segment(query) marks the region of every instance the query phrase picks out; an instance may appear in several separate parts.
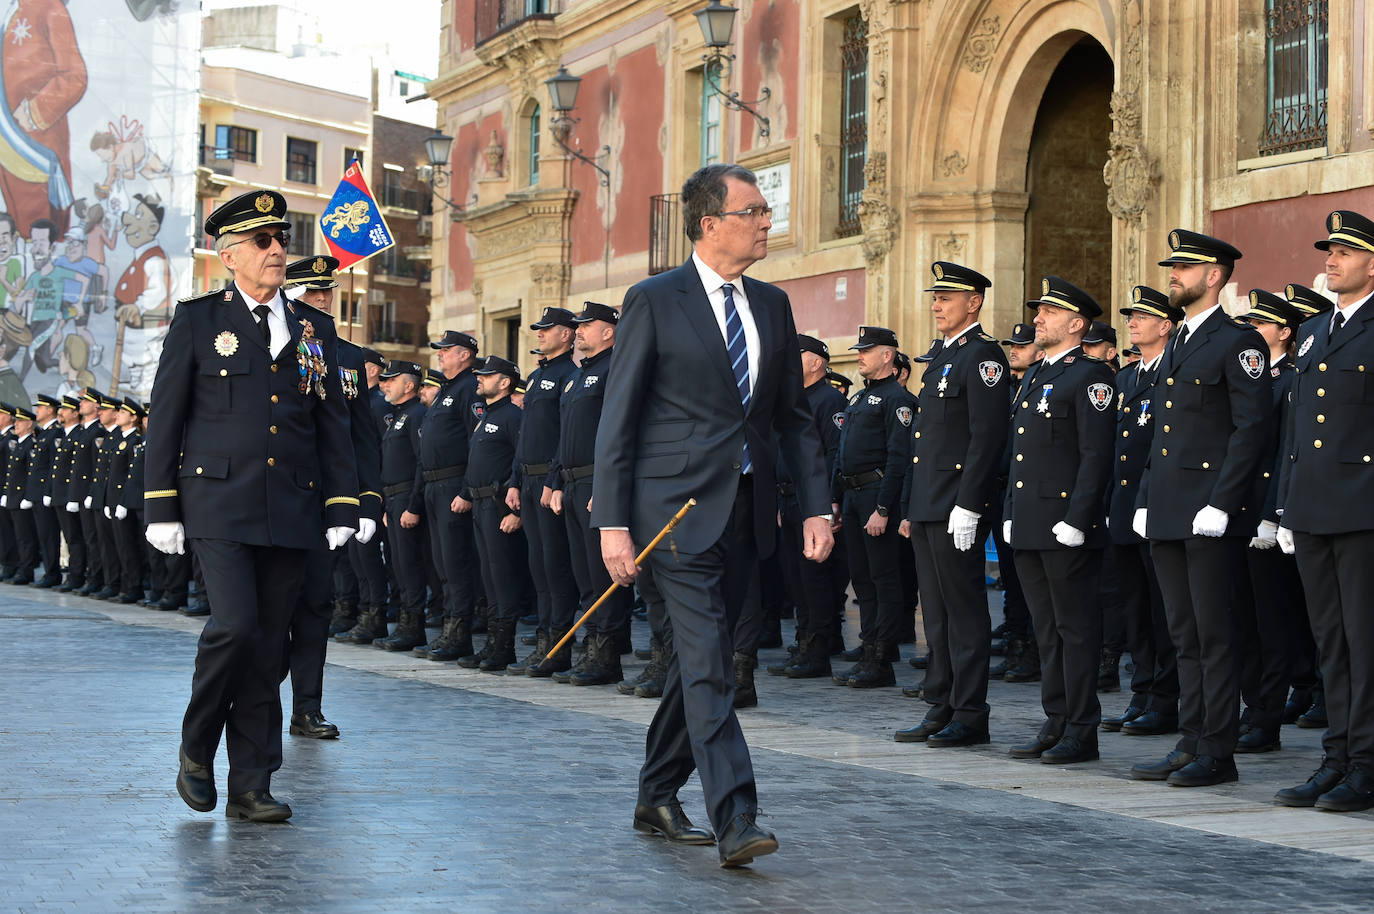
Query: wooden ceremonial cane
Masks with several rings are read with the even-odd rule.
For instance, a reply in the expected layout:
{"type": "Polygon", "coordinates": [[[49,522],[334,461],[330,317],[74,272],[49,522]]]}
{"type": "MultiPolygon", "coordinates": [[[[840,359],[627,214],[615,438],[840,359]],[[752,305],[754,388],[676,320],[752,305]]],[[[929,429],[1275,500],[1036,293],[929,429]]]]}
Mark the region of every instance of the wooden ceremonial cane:
{"type": "MultiPolygon", "coordinates": [[[[614,582],[601,596],[573,625],[558,643],[550,648],[541,664],[551,658],[570,641],[576,632],[587,620],[612,594],[620,585],[614,582]]],[[[662,539],[672,531],[690,509],[697,504],[695,497],[688,500],[639,554],[635,560],[636,567],[640,566],[662,539]]]]}

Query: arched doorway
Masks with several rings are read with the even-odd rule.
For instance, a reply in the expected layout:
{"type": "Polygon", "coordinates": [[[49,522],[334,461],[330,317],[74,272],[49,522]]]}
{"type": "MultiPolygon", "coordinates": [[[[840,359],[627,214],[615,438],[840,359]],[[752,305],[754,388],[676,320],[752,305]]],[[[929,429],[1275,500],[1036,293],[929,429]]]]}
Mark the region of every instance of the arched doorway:
{"type": "Polygon", "coordinates": [[[1056,274],[1079,286],[1099,300],[1108,321],[1114,313],[1111,284],[1112,268],[1112,219],[1107,206],[1107,189],[1102,176],[1108,153],[1113,66],[1107,52],[1092,38],[1085,38],[1066,52],[1045,88],[1035,120],[1027,162],[1027,188],[1029,203],[1025,219],[1025,287],[1028,300],[1039,296],[1041,276],[1056,274]]]}

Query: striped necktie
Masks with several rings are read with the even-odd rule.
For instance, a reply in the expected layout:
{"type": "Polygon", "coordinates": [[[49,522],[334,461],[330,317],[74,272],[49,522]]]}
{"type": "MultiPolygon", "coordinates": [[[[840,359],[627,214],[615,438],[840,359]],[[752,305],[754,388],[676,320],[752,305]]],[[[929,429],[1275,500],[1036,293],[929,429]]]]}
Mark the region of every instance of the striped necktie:
{"type": "MultiPolygon", "coordinates": [[[[726,283],[722,288],[726,321],[727,350],[742,405],[747,414],[751,395],[751,387],[747,346],[741,320],[735,305],[732,284],[726,283]]],[[[742,465],[744,473],[749,473],[753,469],[747,443],[744,448],[742,465]]]]}

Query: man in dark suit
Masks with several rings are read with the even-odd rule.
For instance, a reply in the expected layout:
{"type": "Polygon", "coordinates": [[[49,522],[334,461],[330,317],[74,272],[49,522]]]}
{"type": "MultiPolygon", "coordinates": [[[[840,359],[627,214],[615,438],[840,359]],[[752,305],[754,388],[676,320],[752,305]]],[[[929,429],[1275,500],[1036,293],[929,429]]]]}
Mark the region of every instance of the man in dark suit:
{"type": "Polygon", "coordinates": [[[1280,791],[1275,800],[1290,806],[1314,806],[1331,811],[1358,811],[1374,807],[1374,617],[1369,608],[1374,602],[1374,530],[1370,521],[1374,516],[1374,390],[1368,370],[1374,359],[1374,221],[1358,213],[1337,210],[1327,217],[1328,236],[1314,245],[1325,252],[1327,287],[1338,295],[1334,314],[1310,317],[1300,328],[1285,463],[1278,494],[1283,521],[1275,537],[1286,553],[1295,551],[1321,662],[1329,726],[1323,737],[1324,760],[1306,784],[1280,791]]]}
{"type": "Polygon", "coordinates": [[[732,632],[737,620],[728,617],[726,589],[746,585],[760,546],[775,543],[776,506],[775,457],[780,452],[789,462],[803,512],[805,557],[823,562],[833,543],[823,454],[802,391],[799,349],[789,301],[780,289],[742,276],[749,266],[766,256],[771,211],[750,170],[723,164],[703,167],[683,184],[683,222],[695,253],[685,265],[634,285],[625,298],[596,447],[592,525],[600,529],[604,562],[614,581],[628,586],[637,575],[636,554],[691,497],[698,501],[669,539],[648,558],[647,571],[665,603],[674,630],[674,648],[662,700],[649,730],[634,827],[688,843],[711,843],[711,835],[693,827],[681,810],[676,791],[698,769],[723,866],[743,865],[778,848],[775,836],[756,825],[757,799],[750,756],[733,708],[732,632]]]}
{"type": "Polygon", "coordinates": [[[169,328],[151,396],[158,410],[149,426],[145,454],[147,540],[161,551],[180,554],[190,540],[204,577],[212,615],[200,637],[190,700],[183,723],[177,788],[184,801],[196,811],[211,811],[217,802],[212,764],[221,737],[227,731],[230,766],[226,815],[264,822],[284,821],[291,808],[272,797],[268,784],[282,760],[280,678],[287,629],[296,605],[309,554],[323,536],[331,549],[343,546],[359,526],[358,485],[351,455],[347,413],[339,376],[333,327],[301,318],[282,293],[289,233],[285,198],[272,191],[253,191],[224,203],[206,219],[205,230],[235,281],[229,286],[179,304],[169,328]]]}
{"type": "Polygon", "coordinates": [[[1166,349],[1153,389],[1152,404],[1156,409],[1148,467],[1142,477],[1133,529],[1149,540],[1177,658],[1182,735],[1174,751],[1159,762],[1134,765],[1131,776],[1183,787],[1210,786],[1238,779],[1233,756],[1238,735],[1239,685],[1232,606],[1235,579],[1246,572],[1243,553],[1257,526],[1260,506],[1252,496],[1272,409],[1267,345],[1250,324],[1230,318],[1220,306],[1220,294],[1242,253],[1224,241],[1181,229],[1170,233],[1171,255],[1159,264],[1169,267],[1170,303],[1185,310],[1185,319],[1166,349]]]}

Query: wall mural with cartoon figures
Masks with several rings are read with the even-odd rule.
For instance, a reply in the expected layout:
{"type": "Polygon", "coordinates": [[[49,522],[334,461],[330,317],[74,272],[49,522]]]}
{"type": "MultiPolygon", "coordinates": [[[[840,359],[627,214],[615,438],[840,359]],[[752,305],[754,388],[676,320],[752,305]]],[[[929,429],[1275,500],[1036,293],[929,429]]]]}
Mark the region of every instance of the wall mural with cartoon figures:
{"type": "Polygon", "coordinates": [[[87,385],[147,400],[174,303],[189,293],[197,160],[200,27],[198,3],[185,0],[1,0],[0,81],[4,104],[0,106],[0,401],[28,405],[36,393],[62,395],[87,385]]]}

